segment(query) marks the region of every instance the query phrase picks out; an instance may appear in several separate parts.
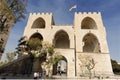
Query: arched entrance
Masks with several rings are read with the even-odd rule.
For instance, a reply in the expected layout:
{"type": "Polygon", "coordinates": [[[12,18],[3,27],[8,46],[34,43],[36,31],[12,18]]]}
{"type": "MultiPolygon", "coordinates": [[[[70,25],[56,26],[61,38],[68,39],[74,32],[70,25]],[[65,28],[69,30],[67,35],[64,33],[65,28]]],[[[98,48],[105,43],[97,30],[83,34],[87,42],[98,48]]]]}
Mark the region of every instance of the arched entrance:
{"type": "Polygon", "coordinates": [[[37,53],[38,54],[42,47],[42,43],[43,39],[42,35],[39,33],[35,33],[29,38],[28,45],[29,47],[33,57],[34,57],[32,71],[34,72],[38,72],[42,73],[43,70],[42,69],[41,64],[44,60],[45,62],[45,57],[44,56],[40,57],[36,57],[37,53]]]}
{"type": "Polygon", "coordinates": [[[30,38],[28,42],[29,49],[32,50],[37,51],[35,50],[41,49],[42,45],[43,38],[41,34],[40,33],[36,33],[34,34],[30,37],[30,38]]]}
{"type": "Polygon", "coordinates": [[[35,58],[34,58],[33,71],[34,72],[36,72],[43,73],[44,69],[44,68],[43,64],[44,66],[43,61],[44,63],[46,59],[45,56],[41,56],[43,57],[35,58]]]}
{"type": "Polygon", "coordinates": [[[88,33],[88,34],[84,36],[83,41],[84,45],[83,48],[83,52],[101,52],[100,48],[100,44],[97,38],[97,37],[90,33],[88,33]]]}
{"type": "Polygon", "coordinates": [[[36,19],[33,23],[32,28],[45,28],[45,20],[42,18],[40,17],[36,19]]]}
{"type": "Polygon", "coordinates": [[[84,18],[81,25],[81,29],[97,29],[97,26],[95,22],[92,18],[88,17],[87,17],[85,18],[84,18]]]}
{"type": "Polygon", "coordinates": [[[43,36],[39,33],[34,33],[30,38],[29,40],[35,38],[39,39],[39,40],[43,41],[43,36]]]}
{"type": "Polygon", "coordinates": [[[60,75],[64,76],[63,75],[66,76],[67,76],[68,63],[66,58],[63,56],[62,55],[63,58],[57,62],[57,63],[53,65],[53,75],[57,75],[62,76],[60,75]]]}
{"type": "Polygon", "coordinates": [[[70,42],[69,37],[67,33],[68,32],[66,32],[62,30],[61,30],[57,32],[54,38],[54,42],[55,48],[70,48],[70,42]]]}

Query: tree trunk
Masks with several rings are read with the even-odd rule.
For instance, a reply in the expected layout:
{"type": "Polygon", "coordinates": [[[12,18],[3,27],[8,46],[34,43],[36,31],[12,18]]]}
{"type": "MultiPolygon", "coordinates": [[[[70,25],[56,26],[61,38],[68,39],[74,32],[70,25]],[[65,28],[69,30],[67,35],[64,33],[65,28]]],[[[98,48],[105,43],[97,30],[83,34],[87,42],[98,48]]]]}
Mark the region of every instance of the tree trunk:
{"type": "Polygon", "coordinates": [[[50,78],[52,77],[52,64],[48,64],[48,67],[46,71],[46,75],[50,78]]]}
{"type": "Polygon", "coordinates": [[[32,67],[33,70],[31,71],[35,72],[39,72],[40,64],[39,58],[34,58],[33,65],[33,69],[32,67]]]}
{"type": "Polygon", "coordinates": [[[92,76],[91,71],[90,69],[89,71],[89,78],[90,80],[92,76]]]}

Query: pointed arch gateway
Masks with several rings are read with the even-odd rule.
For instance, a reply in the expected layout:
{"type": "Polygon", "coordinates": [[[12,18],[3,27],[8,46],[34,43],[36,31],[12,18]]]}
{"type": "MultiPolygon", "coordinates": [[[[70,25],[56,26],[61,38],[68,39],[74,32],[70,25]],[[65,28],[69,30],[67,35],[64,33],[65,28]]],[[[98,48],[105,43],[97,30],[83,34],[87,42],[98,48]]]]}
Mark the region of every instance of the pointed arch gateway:
{"type": "Polygon", "coordinates": [[[42,45],[43,38],[41,34],[39,33],[35,33],[29,38],[28,45],[31,50],[36,50],[41,49],[42,45]]]}
{"type": "MultiPolygon", "coordinates": [[[[29,43],[29,48],[32,50],[36,51],[42,47],[41,41],[43,41],[43,37],[40,33],[36,32],[38,33],[35,33],[32,35],[31,36],[29,39],[29,41],[32,40],[32,43],[27,42],[29,43]],[[31,44],[32,44],[32,45],[31,46],[31,44]]],[[[47,59],[43,56],[39,58],[34,57],[33,63],[31,64],[33,64],[32,69],[33,72],[38,72],[42,73],[43,71],[42,66],[42,62],[43,62],[47,59]]]]}
{"type": "Polygon", "coordinates": [[[53,69],[52,74],[55,75],[60,75],[59,72],[60,70],[63,76],[64,73],[64,76],[67,76],[68,68],[68,62],[66,58],[67,57],[62,56],[62,59],[57,62],[53,65],[53,69]]]}
{"type": "Polygon", "coordinates": [[[70,42],[69,37],[67,33],[68,32],[63,31],[65,30],[61,30],[59,31],[55,34],[53,44],[54,42],[55,48],[70,48],[70,42]]]}
{"type": "Polygon", "coordinates": [[[45,20],[42,18],[40,17],[36,19],[33,23],[32,28],[45,28],[45,20]]]}
{"type": "Polygon", "coordinates": [[[96,36],[91,33],[86,34],[83,38],[83,44],[84,42],[83,48],[83,52],[101,52],[100,48],[100,44],[96,36]]]}
{"type": "Polygon", "coordinates": [[[29,38],[31,39],[36,38],[42,41],[43,41],[43,36],[39,33],[35,33],[29,38]]]}
{"type": "Polygon", "coordinates": [[[87,17],[85,18],[84,18],[81,25],[81,29],[97,29],[97,27],[96,23],[92,18],[88,17],[87,17]]]}

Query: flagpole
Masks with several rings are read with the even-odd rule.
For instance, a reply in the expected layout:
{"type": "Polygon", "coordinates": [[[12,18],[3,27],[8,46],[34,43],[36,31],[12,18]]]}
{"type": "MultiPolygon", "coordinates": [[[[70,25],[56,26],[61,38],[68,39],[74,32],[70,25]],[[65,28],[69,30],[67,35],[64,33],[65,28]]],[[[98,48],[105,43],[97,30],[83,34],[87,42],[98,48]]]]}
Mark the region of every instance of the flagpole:
{"type": "Polygon", "coordinates": [[[77,11],[77,6],[78,8],[77,4],[77,0],[76,1],[76,13],[77,11]]]}

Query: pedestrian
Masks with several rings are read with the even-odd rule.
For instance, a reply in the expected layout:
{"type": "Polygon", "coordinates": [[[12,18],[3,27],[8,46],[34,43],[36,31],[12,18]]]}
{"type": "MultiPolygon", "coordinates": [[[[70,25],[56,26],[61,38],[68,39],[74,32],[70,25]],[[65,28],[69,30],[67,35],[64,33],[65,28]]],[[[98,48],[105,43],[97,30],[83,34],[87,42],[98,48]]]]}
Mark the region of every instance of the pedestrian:
{"type": "Polygon", "coordinates": [[[62,72],[60,70],[59,73],[61,77],[62,72]]]}
{"type": "Polygon", "coordinates": [[[42,78],[42,73],[39,73],[39,78],[42,78]]]}
{"type": "Polygon", "coordinates": [[[46,76],[46,71],[43,71],[42,76],[44,79],[46,76]]]}
{"type": "Polygon", "coordinates": [[[34,72],[34,80],[37,80],[38,74],[37,72],[34,72]]]}

